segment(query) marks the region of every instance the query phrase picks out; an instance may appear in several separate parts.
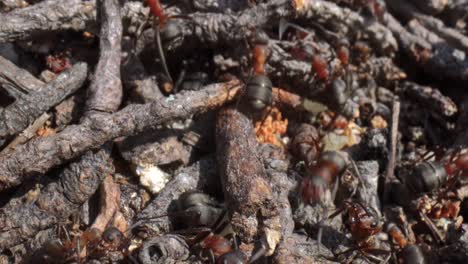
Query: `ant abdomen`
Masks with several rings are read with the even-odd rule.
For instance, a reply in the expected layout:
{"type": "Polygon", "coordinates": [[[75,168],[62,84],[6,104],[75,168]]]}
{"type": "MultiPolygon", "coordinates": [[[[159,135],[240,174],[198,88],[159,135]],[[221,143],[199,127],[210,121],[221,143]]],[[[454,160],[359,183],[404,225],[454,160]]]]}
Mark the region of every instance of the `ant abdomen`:
{"type": "Polygon", "coordinates": [[[273,86],[271,80],[267,76],[263,75],[256,75],[246,84],[245,98],[247,102],[250,107],[256,110],[261,110],[271,103],[272,97],[272,88],[273,86]]]}
{"type": "Polygon", "coordinates": [[[447,180],[448,176],[443,164],[434,162],[422,162],[413,169],[413,173],[406,178],[408,184],[411,189],[418,193],[425,193],[430,192],[444,185],[447,180]]]}

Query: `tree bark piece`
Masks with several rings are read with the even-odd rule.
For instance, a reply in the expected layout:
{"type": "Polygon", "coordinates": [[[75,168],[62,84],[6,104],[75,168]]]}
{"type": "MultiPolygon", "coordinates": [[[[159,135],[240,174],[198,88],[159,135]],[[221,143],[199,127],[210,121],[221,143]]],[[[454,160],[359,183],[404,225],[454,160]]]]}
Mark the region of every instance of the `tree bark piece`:
{"type": "Polygon", "coordinates": [[[291,205],[289,201],[289,194],[294,191],[297,185],[297,181],[288,176],[287,171],[289,167],[289,163],[287,160],[283,149],[279,147],[269,144],[261,144],[259,151],[261,156],[266,170],[276,203],[277,203],[282,230],[282,236],[285,237],[291,235],[294,229],[294,222],[291,205]]]}
{"type": "Polygon", "coordinates": [[[122,86],[120,73],[121,55],[122,27],[122,23],[120,13],[120,6],[118,0],[103,0],[101,10],[102,16],[100,35],[100,56],[94,79],[89,88],[89,98],[86,105],[87,116],[90,111],[105,112],[113,112],[117,110],[121,103],[122,97],[122,86]]]}
{"type": "Polygon", "coordinates": [[[71,165],[63,170],[59,175],[59,180],[48,184],[40,193],[35,202],[31,204],[27,203],[22,204],[10,203],[4,206],[0,211],[0,251],[4,249],[21,243],[27,239],[33,236],[39,231],[51,227],[58,222],[66,219],[94,194],[99,184],[105,176],[113,173],[114,169],[110,157],[110,150],[105,148],[97,153],[90,152],[82,157],[78,162],[71,165]]]}
{"type": "Polygon", "coordinates": [[[281,226],[277,201],[275,201],[262,161],[257,151],[258,145],[251,120],[244,114],[238,111],[233,107],[227,107],[219,112],[216,135],[218,164],[225,196],[225,200],[234,231],[246,242],[253,242],[255,238],[261,238],[267,244],[268,254],[272,254],[281,237],[281,226]]]}
{"type": "Polygon", "coordinates": [[[427,86],[420,85],[416,83],[407,81],[403,83],[402,88],[403,93],[417,102],[421,103],[421,106],[437,113],[440,113],[447,117],[450,117],[457,113],[458,109],[456,104],[448,97],[443,95],[438,89],[427,86]]]}
{"type": "Polygon", "coordinates": [[[446,27],[442,21],[434,17],[423,14],[416,9],[417,8],[407,1],[396,0],[392,1],[390,5],[397,14],[407,20],[416,19],[425,27],[429,30],[433,32],[443,39],[450,45],[465,52],[468,52],[468,37],[464,35],[458,31],[452,28],[446,27]]]}
{"type": "MultiPolygon", "coordinates": [[[[385,19],[388,27],[398,39],[401,49],[419,66],[428,73],[440,79],[444,79],[444,78],[463,81],[468,80],[468,59],[458,53],[451,47],[443,43],[435,44],[433,45],[425,39],[411,33],[406,29],[390,14],[386,14],[385,19]]],[[[422,28],[428,31],[423,26],[422,28]]]]}
{"type": "Polygon", "coordinates": [[[86,79],[87,75],[87,65],[84,63],[77,63],[69,70],[62,73],[38,92],[29,93],[21,98],[17,98],[16,102],[4,109],[0,109],[0,139],[12,136],[23,130],[36,120],[39,116],[52,107],[58,104],[68,96],[80,88],[86,79]]]}
{"type": "Polygon", "coordinates": [[[0,85],[10,85],[14,89],[25,92],[36,92],[40,90],[46,84],[35,77],[32,74],[25,70],[18,67],[13,63],[1,56],[0,57],[0,85]]]}
{"type": "Polygon", "coordinates": [[[105,229],[108,224],[112,219],[114,215],[118,210],[120,206],[120,190],[118,184],[114,183],[112,175],[108,175],[102,182],[100,186],[100,202],[99,200],[100,205],[99,214],[96,218],[90,229],[94,228],[98,230],[102,233],[105,229]]]}
{"type": "Polygon", "coordinates": [[[20,184],[27,177],[36,172],[43,173],[49,169],[82,154],[87,150],[99,147],[106,142],[122,136],[130,136],[164,123],[171,120],[185,118],[197,113],[204,112],[222,105],[234,99],[240,87],[233,87],[232,83],[210,84],[200,91],[180,93],[170,100],[160,101],[149,104],[128,106],[116,113],[107,115],[94,115],[79,125],[71,125],[56,135],[35,139],[17,148],[6,156],[0,156],[0,191],[20,184]]]}
{"type": "Polygon", "coordinates": [[[88,22],[94,22],[96,15],[95,1],[90,1],[72,0],[64,2],[60,0],[48,0],[25,8],[13,10],[12,12],[0,14],[0,20],[2,23],[0,26],[0,42],[9,42],[27,38],[40,32],[51,31],[62,31],[71,29],[77,31],[85,29],[88,22]]]}

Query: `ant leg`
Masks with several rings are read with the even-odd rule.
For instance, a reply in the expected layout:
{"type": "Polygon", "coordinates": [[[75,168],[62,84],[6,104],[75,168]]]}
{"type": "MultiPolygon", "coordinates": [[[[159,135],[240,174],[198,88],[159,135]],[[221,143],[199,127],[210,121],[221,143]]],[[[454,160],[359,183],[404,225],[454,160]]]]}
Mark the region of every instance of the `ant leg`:
{"type": "Polygon", "coordinates": [[[138,264],[139,263],[132,255],[128,255],[128,259],[134,264],[138,264]]]}
{"type": "Polygon", "coordinates": [[[81,260],[80,256],[81,252],[80,243],[81,239],[78,239],[77,242],[77,253],[76,251],[77,256],[77,260],[78,264],[81,264],[81,260]]]}
{"type": "MultiPolygon", "coordinates": [[[[329,210],[327,206],[325,206],[323,214],[326,217],[321,217],[323,218],[319,221],[318,226],[319,226],[317,236],[317,251],[319,251],[320,247],[321,242],[322,244],[323,229],[325,220],[329,219],[330,217],[327,218],[326,216],[328,215],[328,210],[329,210]]],[[[332,201],[334,201],[335,200],[338,188],[338,180],[336,180],[332,191],[332,201]]]]}
{"type": "Polygon", "coordinates": [[[198,233],[195,237],[196,238],[191,239],[188,242],[189,245],[194,245],[202,241],[212,234],[212,231],[210,230],[206,230],[198,233]]]}
{"type": "Polygon", "coordinates": [[[262,239],[263,240],[260,240],[259,246],[252,255],[247,263],[252,263],[256,261],[262,257],[266,254],[267,248],[266,242],[262,239]]]}
{"type": "Polygon", "coordinates": [[[223,231],[229,223],[230,222],[224,221],[224,219],[227,213],[227,210],[223,210],[222,212],[214,224],[213,223],[212,229],[214,233],[219,233],[223,231]]]}
{"type": "Polygon", "coordinates": [[[60,226],[63,230],[65,234],[67,241],[71,241],[69,234],[69,233],[65,227],[61,225],[60,226]]]}
{"type": "Polygon", "coordinates": [[[216,262],[215,256],[213,250],[209,249],[211,250],[208,250],[208,257],[210,262],[208,263],[212,263],[215,264],[216,262]]]}
{"type": "Polygon", "coordinates": [[[160,29],[159,25],[156,25],[155,30],[156,28],[155,33],[157,48],[164,71],[166,75],[169,79],[172,84],[173,82],[173,80],[170,74],[167,66],[165,57],[161,41],[160,33],[160,29]]]}
{"type": "Polygon", "coordinates": [[[423,221],[427,226],[430,230],[435,239],[437,240],[439,244],[442,244],[444,240],[444,238],[435,225],[429,217],[424,213],[420,212],[419,214],[423,221]]]}
{"type": "Polygon", "coordinates": [[[231,234],[232,237],[234,250],[239,250],[239,240],[238,242],[239,237],[234,234],[231,234]]]}
{"type": "Polygon", "coordinates": [[[135,33],[135,37],[133,45],[133,51],[136,55],[136,51],[137,43],[143,32],[143,31],[148,24],[149,18],[149,16],[146,16],[144,20],[140,25],[135,33]]]}
{"type": "Polygon", "coordinates": [[[186,71],[185,69],[182,69],[174,85],[173,92],[176,93],[177,93],[180,86],[184,80],[185,79],[186,71]]]}
{"type": "MultiPolygon", "coordinates": [[[[323,217],[322,218],[318,224],[317,241],[317,250],[319,253],[320,249],[320,245],[322,244],[322,240],[323,232],[324,223],[327,218],[323,217]]],[[[323,214],[324,216],[328,215],[328,207],[325,207],[323,214]]]]}

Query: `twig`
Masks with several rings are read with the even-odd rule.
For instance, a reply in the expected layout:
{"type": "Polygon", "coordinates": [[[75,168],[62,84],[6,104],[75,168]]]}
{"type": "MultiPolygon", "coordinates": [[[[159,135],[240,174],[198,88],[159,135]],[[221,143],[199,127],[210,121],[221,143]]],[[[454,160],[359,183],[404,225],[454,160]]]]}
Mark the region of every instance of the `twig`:
{"type": "Polygon", "coordinates": [[[425,13],[433,15],[441,12],[449,5],[449,1],[445,0],[411,0],[410,2],[414,3],[415,5],[425,13]]]}
{"type": "Polygon", "coordinates": [[[99,147],[106,142],[122,136],[130,136],[164,123],[171,120],[186,118],[194,114],[207,111],[220,106],[233,100],[240,87],[233,87],[232,83],[211,84],[196,92],[186,92],[176,95],[172,100],[160,101],[143,105],[131,105],[114,114],[104,115],[95,115],[79,125],[71,125],[56,135],[35,139],[17,148],[6,156],[0,156],[0,191],[18,185],[27,177],[38,172],[43,173],[52,167],[78,156],[87,150],[99,147]]]}
{"type": "Polygon", "coordinates": [[[0,155],[5,155],[4,152],[14,148],[18,145],[22,144],[26,142],[30,139],[35,136],[36,131],[43,126],[48,119],[49,119],[50,115],[46,113],[44,113],[38,118],[28,127],[13,140],[0,152],[0,155]]]}
{"type": "Polygon", "coordinates": [[[400,102],[398,98],[399,97],[395,97],[393,101],[392,112],[391,134],[390,135],[390,153],[385,176],[385,182],[383,196],[383,205],[388,203],[389,196],[389,187],[392,182],[397,180],[394,174],[396,159],[396,155],[398,139],[398,129],[400,109],[400,102]]]}
{"type": "Polygon", "coordinates": [[[4,85],[8,85],[12,87],[12,89],[16,89],[20,92],[33,92],[38,91],[45,86],[45,83],[36,78],[31,74],[27,71],[18,67],[14,64],[8,60],[1,56],[0,57],[0,84],[4,85]]]}
{"type": "Polygon", "coordinates": [[[413,99],[421,104],[421,106],[437,113],[441,113],[447,117],[452,116],[458,112],[457,105],[448,97],[443,95],[438,89],[427,86],[420,85],[416,83],[407,81],[402,84],[402,89],[403,94],[413,99]]]}
{"type": "Polygon", "coordinates": [[[23,130],[36,120],[36,118],[52,107],[58,104],[68,96],[80,88],[86,79],[87,75],[87,65],[84,63],[77,63],[70,70],[63,72],[39,91],[30,93],[18,99],[11,105],[4,109],[0,109],[0,139],[14,135],[23,130]]]}
{"type": "Polygon", "coordinates": [[[51,183],[41,190],[40,194],[37,198],[36,202],[32,204],[26,203],[18,205],[11,201],[0,210],[0,251],[4,249],[21,243],[27,239],[37,234],[37,232],[51,227],[58,222],[66,219],[94,194],[100,183],[105,176],[114,173],[114,168],[110,156],[110,149],[105,147],[96,153],[88,152],[76,162],[70,165],[59,173],[59,180],[51,183]]]}
{"type": "Polygon", "coordinates": [[[0,21],[3,21],[0,27],[0,42],[10,42],[27,38],[38,32],[65,30],[71,30],[79,31],[85,29],[88,23],[95,21],[96,17],[96,5],[95,1],[90,1],[72,0],[64,2],[60,0],[49,0],[24,8],[14,10],[8,13],[0,13],[0,21]]]}
{"type": "Polygon", "coordinates": [[[120,78],[121,52],[122,24],[120,13],[120,6],[118,0],[103,0],[101,9],[102,22],[100,34],[100,57],[93,80],[89,88],[89,92],[85,115],[89,116],[92,111],[112,113],[117,110],[121,103],[122,97],[122,86],[120,78]]]}
{"type": "MultiPolygon", "coordinates": [[[[401,49],[418,65],[427,72],[439,78],[445,78],[464,81],[468,80],[468,60],[459,55],[459,53],[455,52],[454,48],[447,45],[447,43],[430,43],[429,41],[411,33],[406,29],[390,14],[386,14],[385,18],[387,27],[391,30],[398,39],[401,49]]],[[[421,29],[428,30],[421,26],[421,29]]]]}
{"type": "Polygon", "coordinates": [[[102,233],[105,229],[108,224],[112,219],[114,215],[118,210],[120,206],[120,190],[118,184],[114,183],[112,175],[108,175],[102,182],[100,186],[100,205],[99,214],[96,218],[90,229],[96,228],[98,230],[102,233]]]}
{"type": "Polygon", "coordinates": [[[426,15],[419,12],[412,4],[407,1],[397,0],[393,0],[391,5],[396,12],[407,20],[416,19],[425,27],[429,30],[440,36],[443,39],[449,44],[454,46],[456,48],[468,53],[468,38],[456,30],[445,26],[443,22],[435,17],[426,15]]]}

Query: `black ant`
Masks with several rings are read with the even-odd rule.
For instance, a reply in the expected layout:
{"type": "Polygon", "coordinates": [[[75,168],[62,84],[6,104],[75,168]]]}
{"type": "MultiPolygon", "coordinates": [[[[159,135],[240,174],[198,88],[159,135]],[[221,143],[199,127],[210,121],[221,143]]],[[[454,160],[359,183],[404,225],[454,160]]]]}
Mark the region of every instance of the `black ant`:
{"type": "Polygon", "coordinates": [[[439,162],[423,161],[411,169],[410,177],[405,177],[405,182],[408,188],[418,193],[426,193],[431,192],[442,187],[456,175],[460,172],[468,171],[468,153],[460,154],[454,153],[447,163],[439,162]]]}
{"type": "Polygon", "coordinates": [[[172,77],[167,66],[166,60],[163,49],[162,42],[166,43],[175,40],[183,35],[183,30],[179,23],[175,22],[172,18],[190,19],[190,17],[181,15],[175,16],[168,16],[165,12],[159,0],[146,0],[146,2],[150,8],[150,12],[156,19],[154,20],[155,38],[157,48],[161,62],[165,75],[169,82],[169,84],[165,84],[167,87],[163,89],[167,92],[173,91],[174,87],[173,88],[174,82],[172,77]]]}

